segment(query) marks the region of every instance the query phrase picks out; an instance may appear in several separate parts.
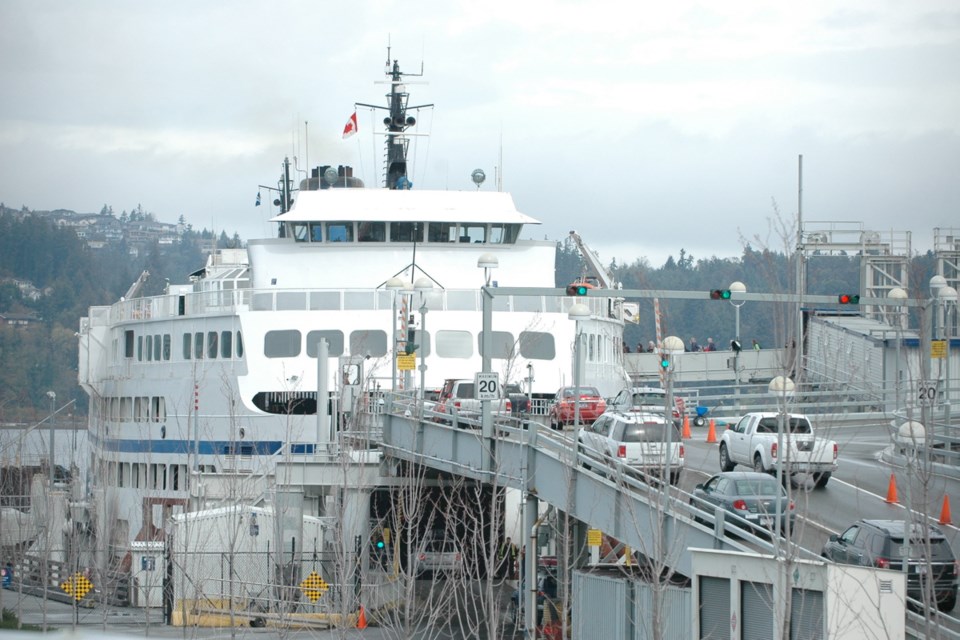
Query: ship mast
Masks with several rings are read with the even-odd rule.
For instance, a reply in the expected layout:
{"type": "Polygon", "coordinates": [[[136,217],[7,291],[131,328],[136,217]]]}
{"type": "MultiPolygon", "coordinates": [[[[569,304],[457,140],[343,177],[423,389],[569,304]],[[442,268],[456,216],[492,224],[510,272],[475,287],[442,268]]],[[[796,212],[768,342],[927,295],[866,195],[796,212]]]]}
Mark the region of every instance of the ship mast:
{"type": "Polygon", "coordinates": [[[385,109],[390,113],[382,119],[385,126],[386,150],[385,186],[389,189],[411,189],[412,185],[407,173],[407,155],[409,139],[405,134],[406,130],[416,124],[416,118],[408,114],[408,110],[433,107],[432,103],[408,107],[408,94],[403,80],[404,76],[414,77],[423,75],[422,71],[418,74],[402,73],[397,60],[390,61],[390,51],[389,46],[386,67],[386,72],[390,79],[390,92],[386,94],[387,107],[356,102],[356,107],[366,107],[376,109],[385,109]]]}

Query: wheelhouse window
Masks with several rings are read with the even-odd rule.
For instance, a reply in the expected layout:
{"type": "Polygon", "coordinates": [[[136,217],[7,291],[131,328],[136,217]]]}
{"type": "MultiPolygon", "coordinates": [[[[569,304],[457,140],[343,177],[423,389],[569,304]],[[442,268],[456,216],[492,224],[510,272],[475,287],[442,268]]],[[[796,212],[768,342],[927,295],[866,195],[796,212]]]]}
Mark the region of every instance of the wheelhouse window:
{"type": "Polygon", "coordinates": [[[322,242],[323,236],[322,230],[323,226],[322,223],[310,223],[310,238],[311,242],[322,242]]]}
{"type": "Polygon", "coordinates": [[[327,231],[327,238],[328,242],[354,242],[354,230],[353,223],[348,221],[340,221],[326,223],[327,231]]]}
{"type": "Polygon", "coordinates": [[[358,226],[358,242],[384,242],[386,239],[386,222],[360,222],[358,226]]]}
{"type": "Polygon", "coordinates": [[[521,225],[517,224],[491,224],[489,230],[488,243],[495,244],[515,244],[518,236],[521,225]]]}
{"type": "Polygon", "coordinates": [[[394,222],[390,224],[390,242],[423,242],[423,232],[424,224],[413,222],[394,222]]]}
{"type": "Polygon", "coordinates": [[[429,242],[454,242],[457,238],[456,233],[457,223],[435,222],[430,222],[428,228],[428,238],[429,242]]]}
{"type": "Polygon", "coordinates": [[[308,239],[308,227],[307,223],[297,222],[291,224],[292,235],[296,242],[306,242],[308,239]]]}
{"type": "Polygon", "coordinates": [[[460,226],[459,239],[460,243],[484,243],[486,240],[486,225],[481,223],[465,223],[460,226]]]}
{"type": "Polygon", "coordinates": [[[228,331],[224,331],[220,333],[221,358],[228,359],[232,357],[232,332],[228,331]]]}

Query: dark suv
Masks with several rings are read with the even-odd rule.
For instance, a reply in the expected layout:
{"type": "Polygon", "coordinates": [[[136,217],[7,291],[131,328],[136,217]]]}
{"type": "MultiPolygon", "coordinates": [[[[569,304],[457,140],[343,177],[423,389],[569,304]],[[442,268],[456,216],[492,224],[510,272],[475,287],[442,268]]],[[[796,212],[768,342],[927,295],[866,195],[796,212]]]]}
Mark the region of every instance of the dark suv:
{"type": "MultiPolygon", "coordinates": [[[[905,541],[905,522],[898,520],[862,520],[850,526],[840,535],[833,534],[823,548],[821,556],[839,563],[870,566],[903,572],[903,556],[905,541]]],[[[956,603],[957,591],[958,565],[948,540],[937,527],[929,525],[929,548],[920,524],[913,524],[908,548],[907,596],[922,601],[922,591],[928,575],[933,575],[933,589],[938,609],[951,612],[956,603]]]]}

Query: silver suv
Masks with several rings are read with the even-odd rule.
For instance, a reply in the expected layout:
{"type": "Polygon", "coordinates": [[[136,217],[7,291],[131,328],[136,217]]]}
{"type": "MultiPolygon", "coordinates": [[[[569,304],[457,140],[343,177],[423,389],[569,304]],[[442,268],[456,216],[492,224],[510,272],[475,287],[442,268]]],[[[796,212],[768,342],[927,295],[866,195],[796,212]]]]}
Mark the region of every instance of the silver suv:
{"type": "Polygon", "coordinates": [[[591,425],[581,428],[579,441],[587,448],[602,456],[606,456],[622,464],[645,479],[650,476],[662,481],[666,473],[668,459],[670,467],[669,483],[677,484],[684,465],[684,448],[679,430],[665,419],[662,413],[654,413],[634,411],[624,412],[605,412],[591,425]]]}

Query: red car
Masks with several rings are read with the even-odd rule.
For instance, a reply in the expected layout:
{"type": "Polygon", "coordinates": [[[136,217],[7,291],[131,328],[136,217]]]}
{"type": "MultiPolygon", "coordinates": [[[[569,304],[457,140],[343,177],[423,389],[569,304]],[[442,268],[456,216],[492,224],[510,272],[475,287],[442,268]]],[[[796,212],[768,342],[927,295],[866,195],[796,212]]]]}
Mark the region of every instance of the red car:
{"type": "MultiPolygon", "coordinates": [[[[557,391],[554,402],[550,406],[548,414],[550,424],[552,429],[559,429],[566,425],[573,424],[575,417],[575,387],[562,387],[557,391]]],[[[588,386],[580,386],[579,415],[581,424],[591,424],[606,411],[606,404],[596,387],[588,386]]]]}

